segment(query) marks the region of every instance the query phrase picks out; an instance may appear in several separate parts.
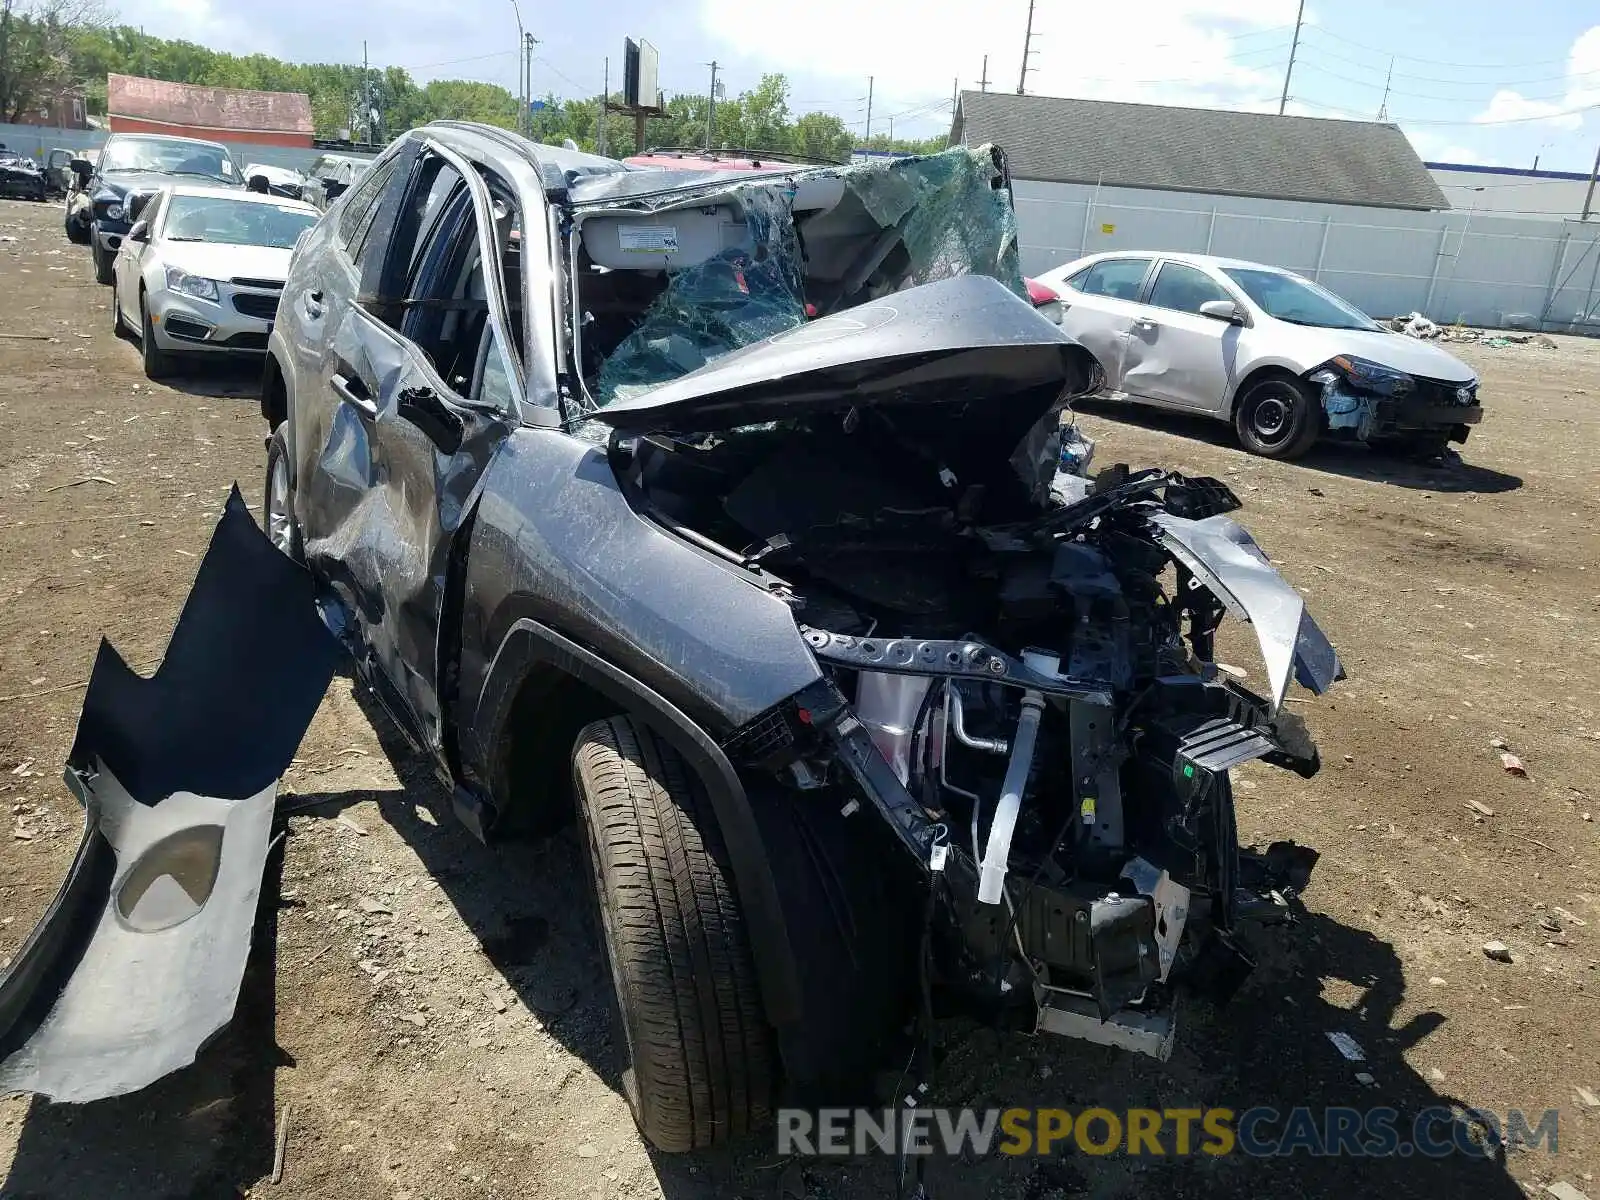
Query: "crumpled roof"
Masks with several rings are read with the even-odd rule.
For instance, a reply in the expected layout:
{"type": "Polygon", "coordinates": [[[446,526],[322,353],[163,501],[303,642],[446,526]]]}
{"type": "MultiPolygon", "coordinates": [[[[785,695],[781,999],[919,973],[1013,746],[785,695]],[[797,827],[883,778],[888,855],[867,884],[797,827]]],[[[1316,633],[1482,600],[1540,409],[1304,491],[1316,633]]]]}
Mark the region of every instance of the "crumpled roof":
{"type": "MultiPolygon", "coordinates": [[[[704,263],[669,271],[667,287],[642,318],[638,327],[607,357],[597,380],[596,399],[601,406],[635,395],[699,369],[728,353],[800,326],[807,321],[802,247],[794,227],[794,171],[743,178],[731,189],[745,211],[745,239],[704,263]]],[[[899,283],[902,288],[968,275],[990,276],[1018,297],[1028,295],[1020,271],[1015,215],[988,148],[955,147],[937,154],[805,170],[807,177],[838,177],[882,228],[898,227],[911,267],[899,283]]],[[[659,189],[667,173],[640,173],[646,183],[659,189]]],[[[684,189],[706,186],[706,175],[687,175],[684,189]]],[[[658,202],[674,200],[668,192],[658,202]]]]}
{"type": "Polygon", "coordinates": [[[312,135],[314,128],[309,97],[303,93],[267,92],[185,84],[111,73],[107,77],[107,112],[111,116],[211,130],[218,129],[312,135]]]}

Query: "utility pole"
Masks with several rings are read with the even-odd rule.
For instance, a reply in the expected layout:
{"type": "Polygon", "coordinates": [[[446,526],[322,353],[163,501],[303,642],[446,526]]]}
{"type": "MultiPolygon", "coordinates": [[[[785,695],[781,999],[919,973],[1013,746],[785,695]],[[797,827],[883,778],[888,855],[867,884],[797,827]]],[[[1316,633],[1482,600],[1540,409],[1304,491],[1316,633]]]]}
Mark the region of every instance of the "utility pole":
{"type": "Polygon", "coordinates": [[[714,132],[714,117],[717,83],[718,63],[714,60],[709,64],[711,72],[710,87],[708,94],[708,110],[706,132],[706,147],[708,151],[713,148],[714,132]]]}
{"type": "Polygon", "coordinates": [[[1285,108],[1303,20],[1305,0],[1299,0],[1296,22],[1278,111],[1278,115],[1283,115],[1285,108]]]}
{"type": "Polygon", "coordinates": [[[609,105],[609,57],[605,57],[603,71],[603,88],[601,100],[597,114],[596,151],[598,155],[604,156],[606,151],[606,117],[609,105]]]}
{"type": "Polygon", "coordinates": [[[1588,186],[1581,219],[1586,222],[1589,218],[1596,185],[1597,177],[1600,177],[1600,150],[1598,150],[1588,186]]]}
{"type": "Polygon", "coordinates": [[[959,76],[953,80],[952,99],[952,120],[954,120],[954,116],[959,103],[959,76]]]}
{"type": "Polygon", "coordinates": [[[1394,63],[1395,59],[1391,56],[1382,98],[1376,119],[1380,122],[1387,121],[1387,98],[1390,93],[1394,63]]]}
{"type": "MultiPolygon", "coordinates": [[[[524,30],[520,15],[520,8],[516,0],[511,0],[518,28],[519,68],[518,80],[519,89],[523,86],[524,76],[522,69],[522,55],[525,43],[524,30]]],[[[515,128],[518,133],[524,133],[526,129],[525,123],[528,114],[527,103],[528,97],[523,93],[519,98],[517,121],[515,128]]]]}
{"type": "Polygon", "coordinates": [[[869,90],[867,101],[864,145],[866,149],[870,150],[871,126],[874,84],[874,77],[869,76],[869,90]]]}
{"type": "Polygon", "coordinates": [[[987,70],[988,54],[983,57],[983,66],[982,75],[980,79],[980,90],[986,94],[989,82],[987,76],[987,70]]]}
{"type": "Polygon", "coordinates": [[[361,126],[364,132],[363,144],[370,144],[372,139],[371,134],[371,106],[369,66],[367,41],[363,40],[363,66],[361,96],[361,126]]]}
{"type": "Polygon", "coordinates": [[[530,139],[533,133],[532,96],[531,86],[534,49],[538,41],[531,32],[524,34],[525,43],[524,78],[524,118],[527,122],[527,132],[530,139]]]}
{"type": "Polygon", "coordinates": [[[1017,95],[1025,95],[1025,87],[1026,77],[1030,68],[1029,63],[1032,53],[1031,43],[1034,35],[1032,29],[1035,5],[1035,0],[1029,0],[1029,4],[1023,55],[1017,90],[1017,95]]]}

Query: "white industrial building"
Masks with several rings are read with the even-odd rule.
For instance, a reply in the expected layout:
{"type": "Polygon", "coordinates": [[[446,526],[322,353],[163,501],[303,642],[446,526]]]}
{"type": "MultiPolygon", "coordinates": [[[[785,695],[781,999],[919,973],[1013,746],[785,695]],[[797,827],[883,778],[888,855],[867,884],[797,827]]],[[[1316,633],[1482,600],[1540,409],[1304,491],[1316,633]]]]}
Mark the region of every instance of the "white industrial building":
{"type": "Polygon", "coordinates": [[[1087,254],[1116,249],[1214,253],[1278,265],[1314,278],[1378,317],[1420,311],[1440,321],[1600,331],[1600,223],[1503,215],[1470,199],[1452,200],[1397,126],[1391,124],[968,91],[960,94],[951,134],[952,144],[997,144],[1006,151],[1013,180],[1023,271],[1035,274],[1087,254]]]}
{"type": "MultiPolygon", "coordinates": [[[[1495,215],[1552,219],[1581,219],[1590,188],[1591,175],[1582,173],[1431,162],[1425,164],[1453,208],[1495,215]]],[[[1600,215],[1591,212],[1591,220],[1600,215]]]]}

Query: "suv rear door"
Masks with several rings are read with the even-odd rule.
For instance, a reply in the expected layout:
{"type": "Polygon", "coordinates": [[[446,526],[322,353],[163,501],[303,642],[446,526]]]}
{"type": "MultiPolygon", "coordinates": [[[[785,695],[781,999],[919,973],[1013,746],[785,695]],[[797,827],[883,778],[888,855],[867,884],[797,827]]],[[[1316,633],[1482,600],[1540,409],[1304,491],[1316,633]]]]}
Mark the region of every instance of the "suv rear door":
{"type": "Polygon", "coordinates": [[[386,178],[351,267],[360,283],[353,300],[325,296],[319,379],[297,381],[293,438],[298,513],[309,563],[346,603],[359,629],[373,680],[394,716],[420,744],[436,751],[441,746],[438,634],[449,583],[451,547],[471,517],[484,467],[520,419],[521,369],[510,334],[503,261],[516,214],[502,198],[492,198],[479,170],[442,145],[419,138],[406,148],[386,178]]]}
{"type": "Polygon", "coordinates": [[[1062,281],[1060,288],[1063,311],[1060,326],[1094,354],[1104,369],[1107,389],[1122,390],[1124,352],[1134,323],[1141,315],[1140,300],[1153,260],[1150,256],[1118,256],[1099,260],[1062,281]]]}

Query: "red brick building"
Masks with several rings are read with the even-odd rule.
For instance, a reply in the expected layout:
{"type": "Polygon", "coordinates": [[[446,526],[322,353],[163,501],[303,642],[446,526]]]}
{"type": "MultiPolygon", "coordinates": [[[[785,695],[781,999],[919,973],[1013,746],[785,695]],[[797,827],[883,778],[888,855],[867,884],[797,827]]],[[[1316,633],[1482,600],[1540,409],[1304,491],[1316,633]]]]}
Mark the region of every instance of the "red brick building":
{"type": "Polygon", "coordinates": [[[15,124],[81,130],[88,129],[86,102],[82,91],[75,90],[62,93],[23,110],[16,117],[15,124]]]}
{"type": "Polygon", "coordinates": [[[309,97],[302,93],[263,92],[175,83],[111,73],[107,78],[107,110],[111,133],[158,133],[222,141],[311,148],[314,129],[309,97]]]}

